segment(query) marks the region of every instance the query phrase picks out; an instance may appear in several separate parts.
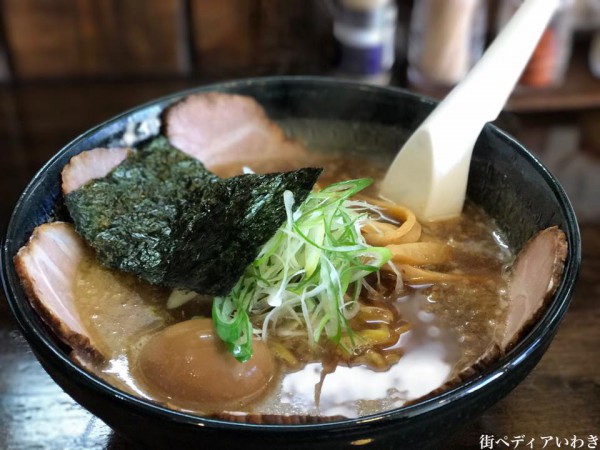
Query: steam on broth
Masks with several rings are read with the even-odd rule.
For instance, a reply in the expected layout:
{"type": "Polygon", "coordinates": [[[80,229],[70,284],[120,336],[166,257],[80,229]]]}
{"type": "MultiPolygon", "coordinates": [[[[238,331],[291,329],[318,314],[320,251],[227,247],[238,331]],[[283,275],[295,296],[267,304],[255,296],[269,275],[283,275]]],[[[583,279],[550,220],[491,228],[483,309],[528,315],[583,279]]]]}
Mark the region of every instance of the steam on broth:
{"type": "MultiPolygon", "coordinates": [[[[356,417],[392,409],[427,396],[506,347],[527,319],[511,313],[511,267],[515,256],[492,219],[480,207],[468,202],[461,217],[441,222],[420,223],[409,209],[376,198],[377,184],[385,169],[375,163],[340,154],[327,156],[309,151],[283,133],[251,98],[222,94],[206,94],[189,97],[166,113],[166,134],[141,149],[95,149],[74,157],[63,172],[63,189],[74,223],[55,222],[39,226],[14,261],[32,303],[61,339],[73,348],[73,358],[87,369],[122,390],[178,410],[205,415],[223,415],[232,420],[243,414],[309,417],[356,417]],[[190,285],[176,282],[197,276],[198,267],[211,273],[198,286],[207,286],[212,295],[188,291],[190,285]],[[217,260],[239,271],[226,285],[215,279],[221,268],[217,260]],[[242,143],[213,136],[214,130],[237,125],[231,134],[242,143]],[[228,125],[213,118],[233,107],[237,120],[228,125]],[[230,242],[241,248],[244,261],[228,260],[230,242]],[[253,217],[265,222],[257,242],[252,242],[253,217]],[[211,190],[225,203],[235,191],[242,196],[224,205],[213,202],[211,190]],[[313,192],[309,190],[320,171],[309,167],[325,168],[313,192]],[[202,215],[219,210],[215,224],[202,215]],[[163,167],[160,152],[175,165],[163,167]],[[201,124],[186,134],[192,119],[201,124]],[[212,228],[224,228],[223,236],[213,234],[212,228]],[[139,186],[131,180],[143,173],[139,186]]],[[[566,246],[562,232],[553,228],[548,269],[550,278],[535,293],[538,311],[562,270],[566,246]]]]}

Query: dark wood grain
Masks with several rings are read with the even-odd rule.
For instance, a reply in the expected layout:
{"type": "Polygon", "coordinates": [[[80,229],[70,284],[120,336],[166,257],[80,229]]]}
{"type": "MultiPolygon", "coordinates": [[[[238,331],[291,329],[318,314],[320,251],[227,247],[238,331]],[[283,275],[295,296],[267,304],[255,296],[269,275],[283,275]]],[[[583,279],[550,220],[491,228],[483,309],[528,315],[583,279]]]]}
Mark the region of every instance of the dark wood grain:
{"type": "MultiPolygon", "coordinates": [[[[513,392],[473,422],[467,424],[446,444],[449,449],[480,448],[479,441],[482,435],[511,438],[522,435],[537,439],[535,449],[542,449],[540,436],[564,437],[598,435],[600,424],[600,375],[598,369],[600,352],[600,220],[582,222],[583,252],[583,266],[573,301],[554,341],[538,366],[513,392]]],[[[199,81],[181,82],[41,84],[16,87],[0,86],[0,217],[3,228],[19,193],[38,168],[64,144],[89,127],[123,110],[158,96],[192,86],[199,81]]],[[[133,449],[137,448],[112,432],[104,423],[87,412],[70,399],[46,374],[37,362],[15,326],[3,296],[0,300],[0,449],[16,450],[27,449],[133,449]]],[[[548,129],[567,126],[577,128],[587,120],[588,114],[598,115],[598,109],[572,115],[559,114],[528,116],[511,115],[503,119],[510,132],[527,141],[543,158],[548,129]]],[[[600,174],[600,158],[589,160],[598,167],[596,174],[600,174]]],[[[571,191],[571,199],[576,203],[581,192],[571,191]]],[[[557,176],[563,174],[557,166],[557,176]]]]}
{"type": "Polygon", "coordinates": [[[189,67],[185,31],[183,0],[3,0],[3,10],[7,40],[13,59],[15,74],[20,80],[63,77],[85,77],[139,75],[165,76],[186,73],[189,67]]]}
{"type": "Polygon", "coordinates": [[[260,0],[260,12],[257,25],[259,29],[258,44],[260,50],[257,56],[259,65],[274,74],[299,73],[309,74],[331,72],[334,65],[333,55],[334,47],[334,41],[332,35],[332,20],[325,6],[325,2],[317,0],[306,0],[302,2],[282,2],[278,0],[260,0]]]}
{"type": "Polygon", "coordinates": [[[600,79],[593,76],[589,68],[588,58],[589,48],[585,43],[577,46],[571,58],[564,82],[557,86],[539,89],[523,87],[517,90],[512,96],[509,103],[509,108],[514,111],[541,112],[552,110],[557,111],[568,109],[580,109],[593,107],[600,103],[600,79]]]}
{"type": "Polygon", "coordinates": [[[4,11],[0,7],[0,82],[6,82],[10,80],[12,76],[9,58],[8,48],[6,38],[5,28],[4,23],[4,11]]]}
{"type": "Polygon", "coordinates": [[[194,56],[197,71],[204,76],[210,76],[216,74],[227,77],[301,73],[322,73],[333,66],[333,39],[331,33],[331,20],[324,3],[317,0],[286,2],[275,0],[191,0],[190,8],[194,56]]]}
{"type": "Polygon", "coordinates": [[[260,10],[258,2],[241,0],[192,0],[190,4],[190,10],[192,29],[193,49],[198,70],[204,74],[216,73],[233,76],[243,71],[256,72],[257,61],[258,29],[256,22],[260,10]]]}
{"type": "MultiPolygon", "coordinates": [[[[534,88],[522,86],[518,86],[510,97],[506,109],[518,113],[539,113],[569,111],[596,108],[600,105],[600,79],[591,74],[588,63],[589,41],[582,40],[575,48],[563,82],[555,86],[540,88],[534,88]]],[[[441,99],[448,93],[448,89],[442,89],[419,86],[410,86],[415,90],[430,96],[441,99]]]]}
{"type": "MultiPolygon", "coordinates": [[[[317,73],[332,67],[333,43],[331,32],[331,19],[323,2],[316,0],[285,2],[268,0],[5,0],[0,5],[6,36],[6,48],[10,53],[15,78],[19,80],[70,78],[131,78],[135,76],[158,77],[185,75],[193,71],[205,77],[217,75],[225,77],[286,73],[317,73]]],[[[0,41],[0,81],[9,75],[2,65],[2,45],[0,41]]]]}

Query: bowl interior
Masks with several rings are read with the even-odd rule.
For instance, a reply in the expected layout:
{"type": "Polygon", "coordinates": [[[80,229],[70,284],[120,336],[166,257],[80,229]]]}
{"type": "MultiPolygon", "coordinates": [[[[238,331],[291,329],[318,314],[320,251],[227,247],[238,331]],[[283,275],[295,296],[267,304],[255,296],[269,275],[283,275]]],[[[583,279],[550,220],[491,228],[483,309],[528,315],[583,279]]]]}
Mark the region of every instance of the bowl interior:
{"type": "MultiPolygon", "coordinates": [[[[279,122],[290,135],[297,136],[313,148],[330,151],[342,151],[377,159],[383,163],[389,162],[411,131],[418,126],[434,105],[433,101],[398,89],[371,87],[353,83],[306,77],[245,80],[204,87],[193,91],[226,91],[253,96],[265,107],[270,117],[279,122]]],[[[452,400],[482,387],[491,379],[519,364],[520,359],[540,345],[540,335],[552,335],[566,309],[578,271],[580,256],[580,238],[574,213],[560,185],[541,163],[518,143],[493,126],[487,126],[478,141],[473,155],[467,195],[491,214],[506,234],[511,245],[518,249],[537,231],[556,224],[567,233],[569,253],[562,281],[552,303],[533,330],[507,357],[470,381],[440,396],[452,400]]],[[[114,394],[115,390],[82,370],[69,360],[67,350],[57,342],[30,306],[12,264],[12,258],[29,237],[36,226],[49,220],[68,217],[63,205],[60,189],[60,171],[73,155],[92,148],[117,144],[127,128],[160,115],[163,109],[192,91],[188,91],[157,100],[116,117],[80,136],[60,150],[37,174],[23,193],[14,210],[2,249],[4,287],[12,311],[34,350],[50,352],[62,365],[98,390],[114,394]]],[[[439,407],[439,399],[384,414],[388,417],[412,416],[439,407]]],[[[127,401],[143,402],[122,394],[127,401]]],[[[147,403],[144,407],[160,409],[147,403]]]]}

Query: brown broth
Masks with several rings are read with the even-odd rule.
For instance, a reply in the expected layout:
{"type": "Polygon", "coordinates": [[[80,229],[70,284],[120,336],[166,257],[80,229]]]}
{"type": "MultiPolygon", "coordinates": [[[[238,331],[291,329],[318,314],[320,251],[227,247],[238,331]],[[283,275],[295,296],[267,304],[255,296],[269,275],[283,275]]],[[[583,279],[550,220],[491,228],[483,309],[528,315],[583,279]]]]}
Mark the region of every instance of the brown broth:
{"type": "Polygon", "coordinates": [[[167,290],[139,282],[134,276],[112,270],[100,265],[91,250],[78,266],[77,273],[72,287],[79,315],[83,320],[94,344],[102,353],[117,356],[127,351],[129,343],[123,340],[123,336],[127,336],[129,341],[136,340],[161,329],[174,322],[174,318],[164,307],[168,294],[167,290]]]}
{"type": "MultiPolygon", "coordinates": [[[[396,330],[389,340],[375,349],[392,363],[388,370],[379,370],[365,358],[361,359],[344,358],[330,349],[323,352],[323,362],[315,360],[314,355],[305,356],[299,365],[280,364],[283,372],[265,397],[243,407],[241,411],[271,414],[309,414],[359,416],[399,407],[432,391],[463,369],[470,366],[495,342],[502,332],[506,316],[506,279],[503,268],[512,261],[513,256],[492,220],[476,206],[468,203],[461,218],[443,222],[423,224],[425,238],[448,243],[453,248],[453,260],[443,267],[429,268],[466,274],[464,281],[420,286],[406,286],[398,293],[393,288],[393,280],[383,278],[384,287],[379,298],[369,298],[365,295],[361,300],[365,306],[376,306],[388,309],[394,316],[389,328],[396,330]]],[[[326,167],[319,184],[325,185],[334,181],[368,176],[377,179],[383,174],[383,170],[366,162],[340,157],[325,157],[309,154],[301,161],[278,160],[256,167],[245,163],[211,169],[222,176],[240,173],[245,165],[258,172],[286,170],[309,165],[326,167]]],[[[129,311],[128,301],[122,301],[121,286],[131,283],[128,278],[112,284],[105,270],[98,272],[88,268],[81,271],[83,281],[82,294],[101,297],[104,320],[98,320],[99,311],[80,311],[96,337],[105,320],[116,321],[123,311],[129,311]]],[[[113,359],[100,373],[107,380],[145,397],[149,397],[128,372],[141,345],[156,329],[155,325],[145,328],[147,333],[128,333],[126,341],[112,346],[117,350],[113,359]]],[[[159,297],[166,301],[166,294],[139,285],[134,303],[144,311],[156,311],[159,297]]],[[[206,315],[206,305],[188,306],[179,310],[158,312],[162,322],[161,326],[198,315],[206,315]]],[[[192,411],[201,414],[221,412],[217,410],[192,411]]]]}

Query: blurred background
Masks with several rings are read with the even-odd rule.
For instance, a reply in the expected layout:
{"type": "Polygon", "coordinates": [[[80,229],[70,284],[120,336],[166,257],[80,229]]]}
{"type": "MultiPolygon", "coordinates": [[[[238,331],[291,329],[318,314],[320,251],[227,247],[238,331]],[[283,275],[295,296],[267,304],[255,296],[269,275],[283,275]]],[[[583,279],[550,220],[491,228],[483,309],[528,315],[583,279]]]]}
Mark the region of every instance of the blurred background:
{"type": "MultiPolygon", "coordinates": [[[[14,200],[34,171],[69,140],[92,125],[136,104],[181,89],[223,79],[280,74],[312,74],[349,78],[367,82],[407,87],[441,99],[451,86],[461,79],[519,4],[520,0],[186,0],[1,0],[0,9],[0,163],[4,169],[21,176],[18,182],[1,179],[0,189],[7,200],[14,200]]],[[[600,116],[600,0],[564,0],[507,107],[499,123],[539,153],[549,153],[547,160],[553,164],[582,148],[591,158],[600,145],[596,124],[600,116]]],[[[574,161],[563,176],[568,189],[573,189],[573,171],[578,181],[589,161],[574,161]]],[[[591,211],[588,204],[598,199],[581,197],[575,204],[582,219],[598,217],[600,206],[591,211]]],[[[0,212],[4,223],[13,204],[6,200],[0,212]]]]}
{"type": "MultiPolygon", "coordinates": [[[[162,95],[216,81],[235,78],[287,74],[321,75],[403,87],[441,99],[465,74],[522,1],[516,0],[15,0],[0,0],[0,230],[4,230],[17,197],[37,170],[67,142],[94,125],[122,111],[162,95]]],[[[519,139],[543,160],[561,181],[575,206],[582,227],[584,254],[582,273],[573,305],[552,347],[532,376],[510,396],[464,432],[448,448],[477,448],[481,434],[586,435],[599,432],[600,379],[593,361],[599,361],[600,236],[600,0],[563,0],[497,124],[519,139]]],[[[0,301],[0,448],[128,448],[106,426],[76,405],[53,384],[36,362],[13,324],[4,301],[0,301]]]]}

